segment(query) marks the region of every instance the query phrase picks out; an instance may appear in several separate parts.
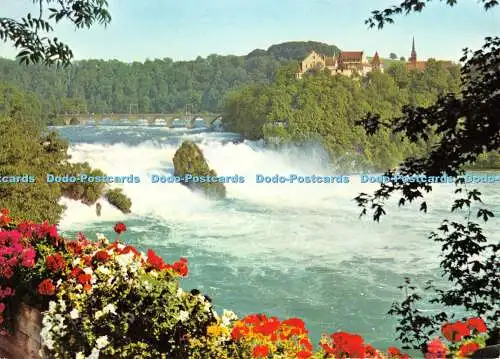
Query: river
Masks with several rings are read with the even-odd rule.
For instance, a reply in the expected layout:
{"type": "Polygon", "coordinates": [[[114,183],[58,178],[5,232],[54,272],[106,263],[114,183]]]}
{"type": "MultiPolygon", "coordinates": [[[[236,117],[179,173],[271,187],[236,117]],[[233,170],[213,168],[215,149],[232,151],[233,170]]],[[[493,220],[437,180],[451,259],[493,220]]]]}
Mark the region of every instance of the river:
{"type": "MultiPolygon", "coordinates": [[[[284,149],[280,151],[265,149],[257,142],[232,143],[235,134],[149,126],[57,126],[57,131],[71,142],[70,152],[74,161],[84,161],[112,176],[140,175],[141,183],[119,185],[132,200],[132,214],[125,215],[102,201],[102,216],[97,218],[95,208],[64,199],[67,209],[59,227],[70,238],[81,230],[91,237],[99,231],[114,239],[113,226],[116,221],[124,221],[129,229],[122,237],[142,250],[152,248],[170,263],[182,256],[189,258],[190,275],[181,281],[184,289],[197,288],[211,297],[217,309],[228,308],[239,314],[262,312],[282,318],[296,316],[304,319],[313,339],[317,341],[321,333],[342,330],[359,333],[369,342],[381,348],[394,344],[394,319],[386,315],[394,299],[402,299],[397,287],[407,275],[422,285],[426,279],[439,279],[439,247],[426,237],[449,213],[454,186],[448,184],[436,185],[429,197],[429,213],[423,214],[415,207],[397,209],[396,198],[386,207],[389,214],[378,224],[369,218],[358,219],[359,209],[353,199],[360,192],[370,192],[377,185],[361,184],[356,176],[347,184],[255,184],[255,174],[338,175],[342,173],[327,168],[327,157],[319,147],[284,149]],[[210,165],[220,175],[245,176],[245,183],[227,184],[227,199],[219,202],[210,201],[178,184],[152,184],[147,176],[172,173],[172,158],[179,145],[188,138],[199,144],[210,165]]],[[[499,184],[481,185],[484,200],[497,217],[484,228],[492,240],[499,240],[499,233],[492,230],[499,227],[500,197],[499,184]]]]}

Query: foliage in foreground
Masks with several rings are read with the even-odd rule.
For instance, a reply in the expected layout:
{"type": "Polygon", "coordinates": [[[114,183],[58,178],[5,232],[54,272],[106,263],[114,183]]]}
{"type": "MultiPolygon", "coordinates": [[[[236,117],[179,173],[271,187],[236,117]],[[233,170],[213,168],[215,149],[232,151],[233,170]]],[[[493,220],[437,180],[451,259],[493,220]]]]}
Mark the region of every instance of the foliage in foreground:
{"type": "MultiPolygon", "coordinates": [[[[461,61],[464,65],[461,70],[461,90],[457,93],[443,94],[429,106],[404,106],[401,115],[386,119],[380,114],[370,114],[361,122],[369,135],[389,130],[392,135],[403,135],[413,143],[428,139],[429,132],[435,132],[439,139],[424,156],[407,157],[400,165],[398,171],[402,175],[445,175],[456,177],[464,173],[465,167],[478,162],[484,166],[485,155],[492,152],[496,157],[500,148],[500,91],[500,37],[486,37],[483,47],[473,52],[465,48],[461,61]]],[[[500,344],[500,278],[498,274],[498,261],[500,244],[487,239],[479,223],[473,220],[474,214],[485,222],[495,216],[481,201],[481,193],[475,189],[467,188],[463,182],[458,181],[460,186],[454,191],[464,196],[455,200],[451,208],[452,212],[465,211],[465,222],[444,220],[436,233],[430,234],[430,239],[442,244],[441,251],[441,263],[442,275],[451,285],[447,288],[435,288],[432,284],[427,287],[433,291],[432,303],[437,303],[450,308],[463,308],[478,315],[489,318],[493,326],[490,330],[492,344],[500,344]]],[[[422,313],[417,307],[420,295],[412,291],[402,303],[395,303],[390,313],[400,317],[399,336],[409,348],[424,348],[425,343],[432,334],[434,323],[452,316],[445,312],[431,315],[422,313]]],[[[385,213],[384,204],[393,194],[400,193],[399,206],[421,200],[420,211],[427,212],[427,205],[424,196],[433,189],[428,183],[413,183],[398,181],[391,181],[382,185],[371,196],[363,192],[355,199],[362,208],[361,216],[367,214],[367,208],[373,209],[373,219],[378,222],[385,213]]],[[[404,0],[401,4],[381,11],[374,11],[366,23],[373,27],[383,28],[385,24],[392,23],[395,15],[422,11],[428,1],[404,0]]],[[[498,0],[482,0],[481,4],[487,11],[499,5],[498,0]]],[[[453,6],[458,1],[446,0],[447,5],[453,6]]],[[[385,175],[391,177],[392,171],[388,171],[385,175]]]]}
{"type": "MultiPolygon", "coordinates": [[[[360,335],[343,332],[323,336],[315,352],[304,323],[300,318],[281,319],[263,314],[252,314],[240,319],[232,312],[225,310],[221,317],[212,307],[211,299],[194,289],[189,292],[182,290],[177,279],[188,275],[187,259],[183,258],[171,265],[166,263],[152,250],[142,253],[132,246],[121,243],[120,236],[127,229],[124,223],[117,223],[114,228],[119,237],[111,244],[103,235],[97,234],[97,241],[90,241],[80,232],[76,240],[67,240],[59,235],[54,225],[25,222],[12,225],[8,210],[2,209],[0,214],[0,334],[7,335],[13,331],[12,323],[21,301],[43,310],[41,338],[43,355],[52,358],[139,358],[188,358],[199,359],[270,358],[297,359],[317,358],[410,358],[392,346],[384,353],[367,344],[360,335]]],[[[445,323],[441,330],[449,345],[437,337],[427,344],[426,358],[467,357],[485,345],[487,326],[481,318],[471,318],[463,322],[445,323]]]]}
{"type": "Polygon", "coordinates": [[[19,20],[0,16],[0,41],[10,42],[20,51],[16,57],[24,64],[36,63],[69,65],[73,55],[71,49],[55,37],[51,39],[40,34],[54,31],[54,25],[64,19],[69,21],[79,28],[90,28],[93,24],[98,23],[106,25],[112,20],[107,8],[108,4],[106,0],[63,0],[55,2],[50,0],[36,0],[32,2],[38,3],[38,13],[34,15],[30,13],[19,20]]]}

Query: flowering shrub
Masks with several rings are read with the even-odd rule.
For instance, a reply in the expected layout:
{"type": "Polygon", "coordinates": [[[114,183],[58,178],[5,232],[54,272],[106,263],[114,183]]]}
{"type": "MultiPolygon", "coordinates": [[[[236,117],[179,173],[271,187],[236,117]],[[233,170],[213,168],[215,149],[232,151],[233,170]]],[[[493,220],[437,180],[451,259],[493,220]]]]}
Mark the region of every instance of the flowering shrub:
{"type": "Polygon", "coordinates": [[[471,318],[464,322],[458,321],[451,323],[446,323],[441,327],[441,332],[444,337],[449,342],[449,346],[442,342],[440,338],[435,338],[427,344],[427,348],[426,359],[443,359],[450,356],[454,358],[467,358],[479,349],[485,346],[487,338],[487,327],[484,321],[480,318],[471,318]]]}
{"type": "MultiPolygon", "coordinates": [[[[81,232],[74,241],[60,237],[56,227],[45,223],[39,224],[24,222],[14,226],[7,210],[0,211],[0,334],[5,335],[12,331],[12,321],[16,314],[18,304],[22,301],[43,310],[41,337],[42,346],[41,355],[51,358],[191,358],[196,359],[271,358],[296,359],[355,358],[405,359],[410,357],[392,346],[384,353],[365,343],[361,336],[340,331],[321,338],[318,351],[314,349],[303,321],[298,318],[281,319],[263,314],[253,314],[239,319],[233,312],[224,310],[221,317],[213,310],[210,299],[196,290],[185,292],[180,288],[178,279],[188,275],[188,261],[184,257],[172,264],[168,264],[152,250],[142,253],[132,246],[122,244],[119,237],[112,243],[98,233],[96,241],[91,241],[81,232]]],[[[442,328],[442,334],[450,344],[444,344],[438,337],[428,343],[426,358],[467,357],[485,345],[487,327],[480,318],[472,318],[464,322],[446,323],[442,328]]],[[[119,236],[127,230],[125,223],[117,223],[113,228],[119,236]]]]}

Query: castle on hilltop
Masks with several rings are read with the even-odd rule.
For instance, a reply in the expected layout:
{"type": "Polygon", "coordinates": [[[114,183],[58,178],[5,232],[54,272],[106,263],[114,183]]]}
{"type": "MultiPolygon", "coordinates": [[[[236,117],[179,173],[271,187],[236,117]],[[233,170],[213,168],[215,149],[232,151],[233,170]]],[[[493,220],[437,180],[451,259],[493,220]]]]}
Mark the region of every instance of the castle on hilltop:
{"type": "MultiPolygon", "coordinates": [[[[298,68],[295,75],[299,79],[303,77],[304,73],[313,70],[328,70],[332,75],[339,74],[350,76],[355,73],[362,76],[366,76],[370,72],[376,70],[383,72],[384,68],[377,51],[371,60],[367,62],[363,51],[342,51],[336,56],[327,56],[311,50],[307,56],[301,61],[299,61],[298,68]]],[[[427,67],[428,61],[418,61],[415,46],[415,41],[413,37],[412,44],[412,50],[406,66],[407,70],[423,70],[427,67]]],[[[452,61],[441,61],[437,61],[441,63],[446,67],[452,65],[452,61]]]]}
{"type": "Polygon", "coordinates": [[[296,78],[300,79],[306,71],[315,70],[328,70],[332,75],[339,74],[350,76],[355,73],[357,73],[363,76],[376,69],[382,71],[384,71],[377,51],[370,62],[367,61],[363,51],[341,51],[338,56],[326,56],[313,50],[301,61],[299,61],[299,66],[296,73],[296,78]]]}

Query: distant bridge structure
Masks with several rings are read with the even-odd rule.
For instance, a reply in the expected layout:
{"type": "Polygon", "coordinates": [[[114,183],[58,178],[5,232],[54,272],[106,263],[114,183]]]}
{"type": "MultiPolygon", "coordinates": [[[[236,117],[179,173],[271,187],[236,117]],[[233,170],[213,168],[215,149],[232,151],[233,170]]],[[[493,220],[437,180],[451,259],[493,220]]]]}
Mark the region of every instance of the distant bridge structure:
{"type": "Polygon", "coordinates": [[[66,125],[82,125],[93,124],[97,125],[112,124],[144,124],[169,127],[183,127],[192,128],[202,124],[208,128],[215,124],[217,120],[221,121],[223,117],[219,114],[210,113],[190,114],[186,116],[178,114],[146,113],[129,114],[123,113],[111,113],[97,114],[91,113],[89,114],[66,114],[62,116],[66,125]]]}

